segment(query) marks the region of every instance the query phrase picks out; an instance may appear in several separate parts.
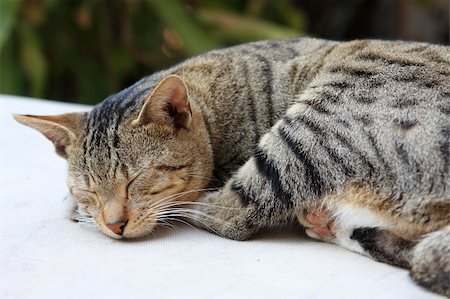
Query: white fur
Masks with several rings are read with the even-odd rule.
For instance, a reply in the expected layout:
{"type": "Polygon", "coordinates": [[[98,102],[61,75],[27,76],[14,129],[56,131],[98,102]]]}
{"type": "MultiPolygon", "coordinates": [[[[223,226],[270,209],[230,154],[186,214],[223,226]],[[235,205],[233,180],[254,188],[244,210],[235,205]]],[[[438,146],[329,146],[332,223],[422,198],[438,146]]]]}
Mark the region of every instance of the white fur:
{"type": "Polygon", "coordinates": [[[352,229],[360,227],[376,227],[387,228],[390,226],[374,213],[368,209],[359,207],[352,206],[347,204],[348,205],[340,205],[332,210],[332,217],[336,222],[339,228],[344,229],[352,229]]]}
{"type": "Polygon", "coordinates": [[[333,211],[332,217],[336,222],[336,238],[332,241],[338,245],[349,250],[362,254],[367,255],[364,250],[357,241],[353,240],[350,238],[355,228],[368,227],[377,227],[386,228],[390,226],[374,213],[368,209],[347,205],[339,205],[333,211]]]}

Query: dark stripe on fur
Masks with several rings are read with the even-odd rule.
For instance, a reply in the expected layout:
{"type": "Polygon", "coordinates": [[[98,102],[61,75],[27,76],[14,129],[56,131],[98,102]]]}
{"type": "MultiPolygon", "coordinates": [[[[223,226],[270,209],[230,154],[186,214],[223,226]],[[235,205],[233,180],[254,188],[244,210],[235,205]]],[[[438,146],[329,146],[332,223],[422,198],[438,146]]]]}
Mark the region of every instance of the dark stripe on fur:
{"type": "Polygon", "coordinates": [[[290,47],[286,47],[286,50],[290,53],[290,57],[287,59],[294,59],[294,58],[299,56],[299,53],[294,49],[290,47]]]}
{"type": "MultiPolygon", "coordinates": [[[[320,142],[320,144],[325,150],[330,157],[342,171],[347,177],[353,176],[355,174],[354,170],[347,167],[347,163],[344,158],[340,156],[336,153],[335,149],[327,145],[327,140],[328,136],[325,131],[314,125],[311,122],[308,127],[313,132],[317,134],[317,137],[320,142]]],[[[294,121],[288,118],[283,118],[283,121],[286,123],[287,127],[292,128],[294,121]]],[[[283,127],[282,129],[286,131],[283,127]]]]}
{"type": "Polygon", "coordinates": [[[370,143],[371,147],[373,150],[378,160],[382,165],[382,172],[385,174],[392,174],[392,168],[383,156],[381,151],[377,144],[377,143],[374,137],[371,133],[370,131],[366,131],[366,133],[368,140],[370,143]]]}
{"type": "Polygon", "coordinates": [[[289,86],[294,87],[297,85],[297,80],[296,80],[298,76],[298,64],[294,62],[289,69],[289,76],[288,74],[289,82],[289,86]]]}
{"type": "Polygon", "coordinates": [[[398,98],[396,102],[396,103],[393,104],[392,107],[402,109],[409,107],[415,106],[418,105],[419,101],[417,99],[405,98],[398,98]]]}
{"type": "Polygon", "coordinates": [[[129,173],[127,165],[125,163],[121,163],[121,171],[125,178],[128,179],[129,177],[129,173]]]}
{"type": "Polygon", "coordinates": [[[292,207],[292,195],[285,190],[282,185],[280,178],[280,173],[274,165],[274,161],[271,161],[263,150],[257,145],[255,152],[254,157],[257,168],[261,176],[263,176],[270,184],[276,198],[280,200],[283,205],[287,208],[292,207]]]}
{"type": "Polygon", "coordinates": [[[442,131],[443,141],[441,145],[440,144],[440,149],[443,161],[443,169],[442,178],[444,183],[450,174],[450,126],[446,126],[442,131]]]}
{"type": "Polygon", "coordinates": [[[359,122],[365,126],[369,126],[373,124],[373,120],[371,119],[369,115],[365,115],[360,117],[355,117],[354,119],[359,122]]]}
{"type": "Polygon", "coordinates": [[[376,98],[372,96],[372,97],[361,95],[357,95],[355,98],[356,102],[363,104],[371,104],[377,101],[377,98],[376,98]]]}
{"type": "Polygon", "coordinates": [[[307,180],[309,184],[310,188],[312,194],[317,197],[321,197],[327,188],[325,183],[321,176],[319,171],[314,165],[314,163],[306,152],[302,149],[300,145],[295,142],[281,126],[278,131],[282,140],[284,141],[290,150],[294,153],[298,160],[302,162],[305,172],[305,180],[307,180]]]}
{"type": "Polygon", "coordinates": [[[332,83],[327,83],[322,86],[329,86],[333,88],[335,88],[341,90],[348,89],[346,88],[353,87],[351,86],[353,85],[348,82],[330,82],[332,83]]]}
{"type": "Polygon", "coordinates": [[[231,190],[238,194],[244,207],[248,206],[250,203],[254,203],[255,201],[253,197],[245,188],[242,184],[235,181],[234,181],[231,186],[231,190]]]}
{"type": "Polygon", "coordinates": [[[398,155],[405,164],[408,165],[410,164],[408,154],[405,148],[404,144],[398,141],[395,141],[395,149],[398,155]]]}
{"type": "Polygon", "coordinates": [[[270,63],[264,56],[257,54],[256,56],[258,59],[262,64],[261,70],[266,81],[263,90],[267,98],[268,116],[269,122],[271,126],[275,123],[275,119],[273,101],[273,90],[272,88],[273,76],[270,63]]]}
{"type": "Polygon", "coordinates": [[[408,60],[391,57],[386,57],[379,54],[373,53],[364,53],[358,56],[359,59],[373,61],[380,61],[390,65],[397,65],[402,67],[419,66],[424,66],[425,64],[420,62],[416,62],[408,60]]]}
{"type": "Polygon", "coordinates": [[[339,96],[335,93],[327,91],[321,91],[319,95],[324,101],[328,103],[335,104],[339,103],[339,96]]]}
{"type": "Polygon", "coordinates": [[[374,72],[370,70],[357,68],[344,66],[337,66],[339,67],[335,67],[330,70],[331,73],[342,73],[346,74],[360,78],[364,78],[365,79],[375,75],[375,72],[374,72]]]}
{"type": "Polygon", "coordinates": [[[350,238],[357,241],[364,249],[368,253],[377,260],[383,262],[393,265],[405,268],[410,268],[409,258],[410,256],[410,251],[414,245],[414,243],[399,238],[387,231],[374,228],[364,227],[362,228],[358,228],[354,230],[350,238]]]}
{"type": "Polygon", "coordinates": [[[394,125],[395,125],[402,129],[406,131],[411,129],[417,125],[418,125],[418,121],[417,120],[405,119],[394,119],[393,121],[394,125]]]}
{"type": "Polygon", "coordinates": [[[375,169],[372,163],[367,159],[367,155],[354,147],[352,144],[352,142],[338,132],[329,130],[325,131],[315,124],[310,120],[301,115],[294,120],[298,121],[311,130],[315,134],[316,134],[318,138],[321,136],[323,137],[331,134],[333,136],[340,141],[340,143],[346,147],[351,153],[357,155],[359,159],[366,167],[369,173],[369,175],[373,173],[374,169],[375,169]]]}
{"type": "Polygon", "coordinates": [[[244,63],[242,67],[243,71],[243,75],[245,79],[246,85],[248,89],[248,96],[249,94],[248,100],[250,108],[250,117],[253,123],[253,131],[255,134],[255,138],[253,144],[257,143],[260,137],[258,133],[258,127],[257,108],[255,102],[255,97],[253,92],[251,86],[248,74],[248,68],[246,63],[244,63]]]}
{"type": "Polygon", "coordinates": [[[315,101],[308,101],[304,103],[307,104],[310,108],[319,113],[322,114],[328,115],[332,113],[324,107],[323,103],[315,101]]]}

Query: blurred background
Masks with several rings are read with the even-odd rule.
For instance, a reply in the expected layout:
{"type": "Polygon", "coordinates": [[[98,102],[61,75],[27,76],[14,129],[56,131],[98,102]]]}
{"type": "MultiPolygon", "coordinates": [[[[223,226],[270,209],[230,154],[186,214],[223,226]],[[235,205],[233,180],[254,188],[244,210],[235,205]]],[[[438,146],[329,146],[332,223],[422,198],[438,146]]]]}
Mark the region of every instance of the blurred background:
{"type": "Polygon", "coordinates": [[[181,61],[189,57],[212,49],[256,40],[302,36],[312,36],[336,40],[347,40],[359,38],[372,38],[414,40],[449,45],[449,0],[225,0],[31,0],[0,0],[0,93],[11,94],[90,104],[94,104],[131,84],[142,77],[181,61]]]}

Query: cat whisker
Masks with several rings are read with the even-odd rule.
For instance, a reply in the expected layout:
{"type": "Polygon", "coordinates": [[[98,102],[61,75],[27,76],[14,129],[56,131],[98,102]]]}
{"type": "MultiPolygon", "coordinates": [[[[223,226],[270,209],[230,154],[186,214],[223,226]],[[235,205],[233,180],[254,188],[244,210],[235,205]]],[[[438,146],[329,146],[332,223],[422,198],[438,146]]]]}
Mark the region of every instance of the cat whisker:
{"type": "Polygon", "coordinates": [[[176,208],[172,209],[159,212],[158,215],[178,215],[201,223],[200,219],[197,217],[193,217],[196,216],[201,216],[205,218],[228,227],[234,230],[234,226],[230,223],[218,218],[208,214],[201,211],[189,209],[181,208],[178,209],[176,208]]]}
{"type": "Polygon", "coordinates": [[[195,229],[199,229],[186,221],[183,220],[179,218],[165,217],[167,218],[163,218],[163,220],[174,221],[182,223],[189,226],[190,227],[195,229]]]}
{"type": "Polygon", "coordinates": [[[162,221],[158,223],[158,226],[162,227],[167,228],[172,231],[176,231],[177,227],[174,225],[168,222],[169,221],[173,219],[163,219],[165,220],[160,220],[162,221]]]}
{"type": "Polygon", "coordinates": [[[158,206],[159,204],[165,202],[163,201],[168,201],[172,199],[175,199],[184,195],[185,195],[196,192],[213,191],[219,190],[216,188],[205,188],[203,189],[195,189],[187,191],[176,193],[161,199],[157,201],[151,205],[147,207],[149,209],[154,208],[158,208],[158,206]]]}
{"type": "Polygon", "coordinates": [[[79,208],[78,208],[74,210],[75,215],[72,215],[72,219],[76,221],[81,224],[94,224],[94,222],[91,214],[79,208]]]}
{"type": "Polygon", "coordinates": [[[193,205],[204,206],[208,207],[224,209],[229,210],[242,210],[242,208],[235,207],[237,208],[223,206],[206,203],[191,201],[173,201],[166,203],[169,205],[166,207],[170,207],[174,206],[175,207],[179,205],[193,205]]]}
{"type": "MultiPolygon", "coordinates": [[[[190,223],[182,221],[179,217],[183,217],[187,218],[185,214],[173,214],[172,217],[175,217],[176,218],[171,218],[171,217],[167,216],[168,217],[169,217],[168,219],[181,222],[188,224],[190,223]]],[[[209,229],[217,234],[219,233],[211,227],[206,223],[200,220],[196,220],[205,227],[209,229]]],[[[191,225],[189,225],[195,229],[199,229],[196,227],[191,225]]]]}

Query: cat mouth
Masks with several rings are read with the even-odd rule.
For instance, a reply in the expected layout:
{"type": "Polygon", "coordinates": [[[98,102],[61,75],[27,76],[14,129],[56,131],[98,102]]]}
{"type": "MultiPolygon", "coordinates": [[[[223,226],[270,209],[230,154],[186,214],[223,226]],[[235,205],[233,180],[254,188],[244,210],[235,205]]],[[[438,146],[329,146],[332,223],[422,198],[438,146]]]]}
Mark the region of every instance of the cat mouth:
{"type": "Polygon", "coordinates": [[[123,239],[125,237],[124,234],[125,231],[124,231],[120,234],[115,233],[111,230],[105,225],[98,225],[103,233],[110,237],[111,237],[118,240],[121,239],[123,239]]]}
{"type": "Polygon", "coordinates": [[[151,233],[156,225],[156,223],[152,225],[151,224],[145,225],[144,229],[140,226],[132,225],[136,223],[132,221],[128,221],[125,223],[119,223],[114,225],[118,226],[122,226],[121,231],[114,232],[114,229],[117,229],[117,227],[113,227],[110,225],[104,224],[106,225],[99,225],[102,232],[108,236],[113,238],[117,240],[130,239],[136,239],[145,237],[151,233]]]}

